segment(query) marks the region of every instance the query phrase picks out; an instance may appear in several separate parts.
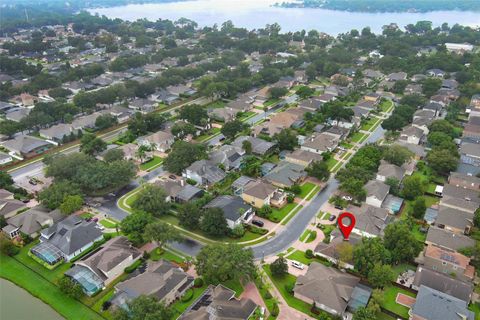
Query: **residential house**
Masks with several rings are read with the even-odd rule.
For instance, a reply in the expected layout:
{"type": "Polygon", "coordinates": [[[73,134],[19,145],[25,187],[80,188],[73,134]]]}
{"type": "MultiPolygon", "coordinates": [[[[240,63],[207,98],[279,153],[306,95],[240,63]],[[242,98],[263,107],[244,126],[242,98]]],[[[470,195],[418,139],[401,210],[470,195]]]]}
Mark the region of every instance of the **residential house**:
{"type": "Polygon", "coordinates": [[[228,107],[224,107],[222,108],[215,108],[208,110],[208,116],[212,119],[223,122],[227,122],[235,120],[238,111],[232,108],[228,107]]]}
{"type": "Polygon", "coordinates": [[[405,174],[405,170],[401,167],[395,165],[382,160],[378,169],[376,177],[377,180],[384,182],[389,178],[394,178],[398,180],[399,182],[402,181],[405,174]]]}
{"type": "Polygon", "coordinates": [[[441,115],[443,108],[444,110],[444,105],[440,103],[432,101],[429,101],[425,106],[424,104],[423,109],[430,110],[434,112],[436,117],[441,115]]]}
{"type": "Polygon", "coordinates": [[[180,99],[178,95],[174,95],[163,89],[160,90],[158,90],[149,96],[149,100],[150,99],[154,101],[163,103],[167,105],[171,105],[172,104],[180,99]]]}
{"type": "Polygon", "coordinates": [[[339,143],[339,139],[333,136],[326,133],[319,134],[313,134],[308,138],[305,141],[301,147],[302,150],[308,151],[314,153],[321,154],[325,152],[331,152],[335,150],[339,143]]]}
{"type": "Polygon", "coordinates": [[[177,85],[175,86],[169,86],[165,89],[171,94],[177,96],[190,96],[196,93],[196,90],[193,88],[189,86],[183,85],[177,85]]]}
{"type": "Polygon", "coordinates": [[[480,142],[480,117],[476,116],[470,116],[468,121],[469,122],[464,125],[463,134],[463,138],[465,138],[471,141],[472,142],[479,144],[480,142]]]}
{"type": "Polygon", "coordinates": [[[324,157],[316,153],[305,150],[299,149],[297,149],[285,155],[285,161],[305,167],[307,167],[314,162],[322,161],[324,157]]]}
{"type": "Polygon", "coordinates": [[[462,54],[466,52],[469,52],[473,51],[474,47],[474,46],[468,43],[445,43],[445,46],[448,52],[453,52],[458,54],[462,54]]]}
{"type": "Polygon", "coordinates": [[[32,248],[30,252],[38,258],[50,265],[54,265],[63,260],[69,261],[91,247],[95,242],[103,239],[103,235],[101,231],[97,226],[96,222],[92,221],[88,222],[74,215],[68,217],[46,229],[41,230],[40,243],[32,248]]]}
{"type": "Polygon", "coordinates": [[[428,78],[427,77],[427,76],[423,74],[414,74],[411,78],[412,81],[416,83],[422,82],[423,81],[428,78]]]}
{"type": "Polygon", "coordinates": [[[355,287],[359,284],[360,279],[347,273],[341,272],[334,268],[327,267],[322,264],[313,261],[309,266],[306,274],[298,277],[293,290],[294,297],[303,301],[310,305],[314,305],[319,308],[333,315],[341,316],[345,314],[349,302],[355,287]]]}
{"type": "Polygon", "coordinates": [[[409,126],[404,127],[402,131],[400,133],[400,140],[405,142],[408,143],[418,145],[423,137],[425,136],[424,131],[421,129],[412,125],[407,125],[409,126]]]}
{"type": "Polygon", "coordinates": [[[456,233],[443,229],[437,227],[431,226],[428,230],[427,236],[425,242],[428,245],[434,245],[456,251],[463,248],[471,247],[475,247],[475,240],[469,237],[462,234],[456,233]]]}
{"type": "Polygon", "coordinates": [[[216,183],[222,181],[226,177],[226,173],[215,164],[207,160],[198,160],[193,163],[183,171],[182,176],[195,181],[199,184],[208,187],[216,183]]]}
{"type": "Polygon", "coordinates": [[[132,100],[128,102],[128,107],[136,111],[138,111],[142,113],[147,113],[151,112],[155,109],[156,105],[156,102],[143,98],[137,98],[132,100]]]}
{"type": "Polygon", "coordinates": [[[314,97],[315,98],[310,98],[300,101],[299,106],[306,109],[313,111],[315,111],[319,109],[323,104],[323,102],[314,97]]]}
{"type": "Polygon", "coordinates": [[[253,131],[255,135],[264,134],[271,136],[281,132],[283,129],[292,127],[296,122],[303,119],[303,116],[308,110],[304,108],[298,107],[296,108],[291,108],[286,111],[278,113],[271,117],[269,121],[264,122],[260,125],[254,127],[253,131]]]}
{"type": "Polygon", "coordinates": [[[278,164],[279,165],[266,175],[264,177],[265,180],[276,186],[280,188],[288,188],[295,184],[299,184],[305,179],[307,175],[305,171],[304,172],[304,167],[293,163],[283,161],[278,164]]]}
{"type": "Polygon", "coordinates": [[[471,282],[475,275],[475,268],[470,265],[470,258],[455,251],[447,249],[434,245],[427,245],[425,249],[419,255],[415,260],[420,265],[438,272],[448,274],[462,281],[471,282]]]}
{"type": "Polygon", "coordinates": [[[26,206],[24,203],[18,200],[14,199],[14,194],[4,189],[0,189],[0,216],[2,216],[6,219],[7,219],[17,214],[17,212],[25,208],[26,206]]]}
{"type": "Polygon", "coordinates": [[[18,235],[25,234],[33,238],[39,235],[39,231],[43,228],[51,226],[65,217],[63,214],[57,210],[51,212],[47,209],[40,206],[37,206],[12,217],[7,220],[7,225],[1,230],[10,238],[14,238],[18,235]]]}
{"type": "Polygon", "coordinates": [[[467,175],[462,173],[456,172],[451,172],[449,177],[448,179],[448,183],[455,186],[477,191],[480,191],[480,178],[472,175],[467,175]]]}
{"type": "Polygon", "coordinates": [[[210,162],[211,162],[217,165],[222,165],[224,169],[228,171],[230,170],[239,169],[245,152],[243,148],[235,146],[229,145],[223,145],[209,154],[210,162]]]}
{"type": "MultiPolygon", "coordinates": [[[[459,234],[468,234],[473,226],[473,213],[463,211],[449,207],[440,204],[437,217],[435,224],[439,227],[452,232],[459,234]]],[[[478,204],[475,206],[478,207],[478,204]]]]}
{"type": "Polygon", "coordinates": [[[324,93],[316,98],[316,100],[320,102],[322,104],[332,101],[337,100],[336,95],[329,93],[324,93]]]}
{"type": "Polygon", "coordinates": [[[210,285],[198,299],[194,303],[191,307],[187,308],[185,312],[177,319],[182,320],[202,320],[213,319],[244,320],[250,319],[255,311],[258,307],[251,299],[244,298],[240,299],[235,298],[236,292],[220,284],[216,286],[210,285]]]}
{"type": "Polygon", "coordinates": [[[330,235],[330,241],[326,243],[322,241],[318,243],[314,250],[313,249],[315,255],[325,259],[336,265],[340,265],[342,269],[343,268],[354,270],[354,264],[353,257],[347,261],[341,261],[341,250],[347,245],[351,246],[355,246],[361,242],[362,236],[352,233],[349,237],[348,242],[345,241],[343,236],[338,229],[334,229],[330,235]]]}
{"type": "Polygon", "coordinates": [[[244,186],[244,190],[241,196],[244,201],[249,204],[256,208],[261,208],[264,206],[272,206],[279,207],[283,206],[286,202],[286,193],[280,190],[276,187],[269,183],[264,182],[260,180],[256,180],[258,181],[253,181],[244,186]]]}
{"type": "Polygon", "coordinates": [[[375,207],[380,208],[382,204],[389,192],[390,187],[386,184],[381,181],[377,180],[372,180],[368,181],[364,188],[365,188],[367,194],[366,199],[366,203],[370,205],[375,207]]]}
{"type": "Polygon", "coordinates": [[[76,262],[73,267],[64,274],[71,278],[76,282],[80,284],[87,295],[92,295],[107,286],[118,277],[123,274],[125,268],[136,262],[142,255],[140,250],[134,247],[126,237],[120,236],[109,240],[96,251],[92,254],[76,262]]]}
{"type": "Polygon", "coordinates": [[[405,87],[404,94],[407,95],[418,95],[422,94],[422,85],[420,84],[409,84],[405,87]]]}
{"type": "Polygon", "coordinates": [[[7,140],[1,143],[2,146],[22,157],[27,158],[35,156],[41,154],[49,149],[54,146],[54,145],[42,139],[31,136],[21,134],[14,137],[13,139],[7,140]]]}
{"type": "Polygon", "coordinates": [[[398,145],[402,146],[406,148],[414,154],[414,158],[415,160],[419,160],[423,159],[426,155],[426,152],[424,147],[423,146],[409,143],[405,142],[407,141],[402,141],[400,140],[394,143],[397,145],[398,145]]]}
{"type": "Polygon", "coordinates": [[[197,199],[201,198],[204,194],[204,190],[201,189],[196,187],[189,184],[185,184],[183,188],[176,195],[174,200],[179,203],[185,203],[197,199]]]}
{"type": "Polygon", "coordinates": [[[247,176],[241,176],[233,182],[231,186],[232,190],[235,195],[240,196],[242,195],[244,191],[246,186],[251,182],[257,181],[253,178],[251,178],[247,176]]]}
{"type": "Polygon", "coordinates": [[[443,196],[440,201],[440,205],[445,207],[450,208],[464,212],[469,213],[473,215],[473,214],[478,207],[478,203],[472,201],[468,201],[464,199],[460,198],[450,197],[443,196]]]}
{"type": "Polygon", "coordinates": [[[455,198],[473,202],[480,206],[480,199],[478,190],[475,190],[469,189],[459,186],[454,185],[449,183],[449,184],[444,185],[443,192],[443,196],[449,198],[455,198]]]}
{"type": "Polygon", "coordinates": [[[460,156],[460,160],[462,163],[471,165],[476,166],[480,166],[480,146],[479,144],[469,143],[462,143],[459,150],[460,156]]]}
{"type": "Polygon", "coordinates": [[[57,142],[61,143],[65,137],[69,137],[73,133],[77,133],[73,131],[73,129],[72,125],[68,124],[60,123],[61,124],[54,125],[48,128],[44,129],[40,129],[39,132],[40,136],[46,139],[57,142]]]}
{"type": "Polygon", "coordinates": [[[24,118],[27,116],[28,116],[32,109],[28,108],[15,108],[17,109],[12,109],[5,113],[5,118],[8,120],[12,121],[19,122],[24,118]]]}
{"type": "Polygon", "coordinates": [[[377,70],[370,69],[366,69],[362,72],[365,77],[377,80],[384,78],[385,76],[383,73],[377,70]]]}
{"type": "Polygon", "coordinates": [[[469,305],[473,292],[473,285],[470,283],[464,282],[457,279],[451,277],[443,273],[440,273],[424,267],[418,265],[412,285],[412,289],[419,291],[421,286],[427,287],[449,295],[466,302],[469,305]]]}
{"type": "Polygon", "coordinates": [[[155,150],[164,153],[171,148],[174,142],[174,137],[171,133],[163,131],[158,131],[154,133],[147,136],[139,137],[137,140],[137,144],[146,146],[152,150],[155,150]]]}
{"type": "Polygon", "coordinates": [[[115,286],[115,294],[111,301],[114,306],[120,307],[126,309],[128,308],[128,303],[134,299],[142,295],[153,297],[157,300],[162,302],[166,305],[170,304],[174,301],[182,296],[187,290],[193,286],[193,278],[186,273],[180,268],[172,263],[165,260],[161,260],[156,262],[149,262],[144,272],[135,275],[120,283],[115,286]]]}
{"type": "Polygon", "coordinates": [[[206,208],[220,208],[223,213],[228,225],[228,227],[232,229],[239,225],[243,223],[249,223],[253,218],[255,214],[251,206],[243,201],[241,197],[226,195],[222,195],[217,197],[203,207],[206,208]]]}
{"type": "Polygon", "coordinates": [[[246,136],[238,136],[232,144],[234,146],[238,147],[243,148],[243,143],[244,141],[248,141],[251,143],[252,147],[252,153],[256,155],[262,156],[267,154],[273,151],[276,144],[256,137],[246,136]]]}
{"type": "Polygon", "coordinates": [[[357,234],[363,237],[383,237],[384,230],[389,223],[393,221],[393,218],[386,209],[376,207],[363,203],[361,207],[352,207],[351,212],[356,216],[356,222],[352,233],[357,234]]]}
{"type": "Polygon", "coordinates": [[[13,161],[13,157],[8,154],[1,152],[0,153],[0,166],[3,165],[4,165],[13,161]]]}
{"type": "Polygon", "coordinates": [[[406,80],[408,75],[407,74],[406,72],[394,72],[396,73],[392,73],[387,76],[387,80],[389,81],[393,81],[393,82],[397,81],[401,81],[406,80]]]}

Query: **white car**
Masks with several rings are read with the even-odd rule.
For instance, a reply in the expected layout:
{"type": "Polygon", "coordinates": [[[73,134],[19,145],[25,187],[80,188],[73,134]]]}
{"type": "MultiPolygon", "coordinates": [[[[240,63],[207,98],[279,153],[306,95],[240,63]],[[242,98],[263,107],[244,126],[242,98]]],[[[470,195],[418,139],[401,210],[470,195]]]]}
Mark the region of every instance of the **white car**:
{"type": "Polygon", "coordinates": [[[292,261],[291,264],[294,267],[298,269],[303,270],[305,267],[305,265],[301,263],[296,261],[292,261]]]}

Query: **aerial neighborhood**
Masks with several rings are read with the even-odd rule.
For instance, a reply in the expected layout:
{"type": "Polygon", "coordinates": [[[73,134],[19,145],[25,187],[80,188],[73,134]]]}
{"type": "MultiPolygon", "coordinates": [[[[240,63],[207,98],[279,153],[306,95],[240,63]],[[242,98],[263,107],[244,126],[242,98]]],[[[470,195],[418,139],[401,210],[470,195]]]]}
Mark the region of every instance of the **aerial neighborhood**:
{"type": "Polygon", "coordinates": [[[48,304],[65,319],[232,319],[353,319],[472,320],[480,318],[480,244],[480,38],[478,30],[458,25],[435,27],[423,20],[404,29],[393,24],[384,26],[382,34],[374,34],[368,27],[334,37],[317,31],[283,32],[276,23],[253,31],[237,27],[230,21],[215,27],[201,28],[190,19],[129,22],[81,12],[61,20],[47,19],[41,24],[10,24],[0,27],[0,220],[1,276],[21,287],[48,304]],[[345,211],[353,214],[356,220],[347,242],[337,226],[337,217],[345,211]]]}

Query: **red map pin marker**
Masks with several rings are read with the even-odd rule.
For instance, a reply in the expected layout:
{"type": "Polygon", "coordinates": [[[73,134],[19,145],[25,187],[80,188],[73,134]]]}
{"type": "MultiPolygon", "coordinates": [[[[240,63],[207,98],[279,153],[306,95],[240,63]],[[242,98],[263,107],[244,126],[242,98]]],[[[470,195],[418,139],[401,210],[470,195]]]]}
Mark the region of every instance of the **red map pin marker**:
{"type": "Polygon", "coordinates": [[[346,212],[342,212],[339,216],[337,220],[337,224],[344,237],[344,240],[348,240],[350,234],[354,227],[355,223],[355,217],[352,213],[346,212]]]}

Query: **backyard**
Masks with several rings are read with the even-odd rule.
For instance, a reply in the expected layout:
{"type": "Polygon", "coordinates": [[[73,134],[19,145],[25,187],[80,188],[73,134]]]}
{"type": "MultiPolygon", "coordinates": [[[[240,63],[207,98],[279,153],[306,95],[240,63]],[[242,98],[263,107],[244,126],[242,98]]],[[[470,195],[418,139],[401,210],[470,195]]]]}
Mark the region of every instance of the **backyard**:
{"type": "Polygon", "coordinates": [[[411,297],[415,297],[415,294],[401,288],[393,286],[389,286],[383,290],[383,300],[381,304],[381,307],[398,315],[407,319],[409,318],[408,312],[409,308],[399,304],[396,302],[396,298],[399,293],[401,293],[411,297]]]}

